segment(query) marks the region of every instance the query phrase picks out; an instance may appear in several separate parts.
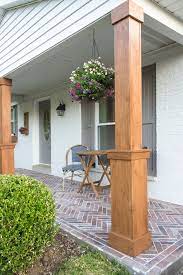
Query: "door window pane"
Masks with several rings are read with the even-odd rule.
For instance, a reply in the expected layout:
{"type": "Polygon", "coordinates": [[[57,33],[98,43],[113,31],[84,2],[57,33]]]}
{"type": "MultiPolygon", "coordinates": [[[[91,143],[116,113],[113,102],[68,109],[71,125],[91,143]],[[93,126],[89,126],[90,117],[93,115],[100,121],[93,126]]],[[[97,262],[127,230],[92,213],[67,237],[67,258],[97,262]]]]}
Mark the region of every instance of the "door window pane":
{"type": "Polygon", "coordinates": [[[110,98],[103,99],[99,104],[99,123],[103,123],[114,122],[115,120],[115,113],[114,98],[108,97],[110,98]]]}

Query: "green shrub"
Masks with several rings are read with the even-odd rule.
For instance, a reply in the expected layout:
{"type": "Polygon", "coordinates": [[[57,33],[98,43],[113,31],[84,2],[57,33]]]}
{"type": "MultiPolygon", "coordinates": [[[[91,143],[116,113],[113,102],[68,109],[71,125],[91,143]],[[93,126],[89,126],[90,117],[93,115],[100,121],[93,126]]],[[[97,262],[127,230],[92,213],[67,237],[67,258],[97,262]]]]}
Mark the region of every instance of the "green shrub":
{"type": "Polygon", "coordinates": [[[24,176],[20,176],[0,175],[0,274],[9,274],[23,270],[33,262],[43,251],[46,246],[52,241],[55,234],[55,210],[54,201],[52,195],[46,186],[42,183],[32,178],[24,176]]]}

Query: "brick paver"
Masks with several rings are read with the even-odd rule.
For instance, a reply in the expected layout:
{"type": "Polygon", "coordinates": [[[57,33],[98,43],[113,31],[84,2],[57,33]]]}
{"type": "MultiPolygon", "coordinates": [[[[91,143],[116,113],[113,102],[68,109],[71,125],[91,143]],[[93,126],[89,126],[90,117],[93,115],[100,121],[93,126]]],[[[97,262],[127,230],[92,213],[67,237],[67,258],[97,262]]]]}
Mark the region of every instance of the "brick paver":
{"type": "Polygon", "coordinates": [[[173,204],[156,200],[149,200],[149,228],[152,234],[152,247],[137,257],[130,257],[113,249],[108,246],[108,232],[110,231],[111,223],[111,207],[109,197],[109,190],[105,189],[104,190],[99,199],[96,199],[94,194],[90,188],[86,188],[82,194],[78,194],[77,191],[79,183],[71,185],[69,181],[65,186],[65,190],[63,192],[61,183],[62,178],[43,174],[34,171],[19,169],[17,169],[17,173],[31,176],[43,182],[50,187],[55,199],[57,211],[57,221],[61,226],[65,230],[72,235],[102,251],[109,256],[114,258],[126,266],[135,274],[161,274],[166,271],[166,274],[174,275],[183,262],[183,206],[173,204]]]}

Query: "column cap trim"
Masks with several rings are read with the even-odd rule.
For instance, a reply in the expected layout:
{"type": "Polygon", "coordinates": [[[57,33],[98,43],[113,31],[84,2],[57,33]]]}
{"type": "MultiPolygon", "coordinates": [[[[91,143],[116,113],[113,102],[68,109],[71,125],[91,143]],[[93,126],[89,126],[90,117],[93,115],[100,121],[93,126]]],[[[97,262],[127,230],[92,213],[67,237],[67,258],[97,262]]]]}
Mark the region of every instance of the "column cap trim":
{"type": "Polygon", "coordinates": [[[126,1],[114,9],[112,10],[111,17],[112,23],[113,25],[123,20],[128,17],[130,17],[139,22],[142,23],[144,22],[144,12],[142,7],[138,5],[134,2],[132,0],[128,0],[126,1]]]}
{"type": "Polygon", "coordinates": [[[2,78],[4,77],[1,78],[0,76],[0,86],[4,86],[2,85],[8,86],[12,86],[12,80],[7,78],[2,78]]]}
{"type": "Polygon", "coordinates": [[[14,149],[16,144],[15,144],[9,143],[11,144],[0,144],[0,151],[6,150],[10,150],[14,149]]]}
{"type": "Polygon", "coordinates": [[[109,158],[107,159],[129,160],[146,159],[150,158],[150,156],[151,150],[147,149],[141,149],[137,150],[129,150],[119,151],[115,150],[108,152],[107,157],[109,158]]]}

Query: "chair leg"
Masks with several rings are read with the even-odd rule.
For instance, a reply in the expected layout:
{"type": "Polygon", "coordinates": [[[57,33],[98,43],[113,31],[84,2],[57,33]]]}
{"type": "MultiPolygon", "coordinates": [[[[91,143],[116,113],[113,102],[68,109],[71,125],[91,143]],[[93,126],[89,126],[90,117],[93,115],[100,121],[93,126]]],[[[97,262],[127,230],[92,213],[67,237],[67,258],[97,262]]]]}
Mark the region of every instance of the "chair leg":
{"type": "Polygon", "coordinates": [[[72,172],[71,179],[71,184],[73,184],[73,182],[74,172],[72,172]]]}
{"type": "Polygon", "coordinates": [[[62,191],[66,190],[65,189],[65,173],[66,175],[65,171],[63,174],[62,181],[62,191]]]}

